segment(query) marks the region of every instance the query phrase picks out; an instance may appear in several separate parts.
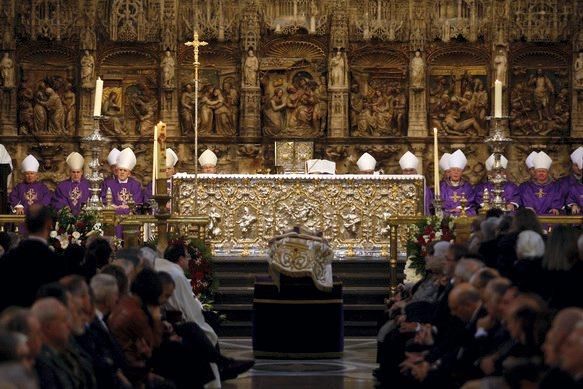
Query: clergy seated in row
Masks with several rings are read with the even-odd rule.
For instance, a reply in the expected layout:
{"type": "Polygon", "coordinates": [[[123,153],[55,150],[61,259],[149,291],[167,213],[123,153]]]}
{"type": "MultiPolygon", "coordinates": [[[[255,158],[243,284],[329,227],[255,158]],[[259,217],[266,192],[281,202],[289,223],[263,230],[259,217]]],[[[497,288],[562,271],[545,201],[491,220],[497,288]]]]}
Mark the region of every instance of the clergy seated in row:
{"type": "Polygon", "coordinates": [[[38,176],[39,162],[34,156],[28,155],[22,162],[23,182],[16,185],[9,196],[9,203],[16,214],[21,215],[25,214],[28,209],[33,205],[37,204],[42,205],[50,205],[52,198],[52,193],[43,183],[38,181],[38,176]]]}
{"type": "MultiPolygon", "coordinates": [[[[475,197],[476,205],[480,208],[484,207],[484,191],[487,190],[490,196],[490,201],[491,203],[494,196],[493,190],[495,185],[490,181],[491,177],[490,177],[493,172],[495,161],[494,153],[485,161],[485,166],[488,173],[487,181],[480,183],[475,186],[475,197]]],[[[520,202],[518,191],[518,186],[514,183],[510,181],[506,181],[503,186],[503,192],[501,195],[506,206],[506,210],[512,212],[517,208],[520,202]]],[[[502,154],[500,157],[500,163],[501,167],[500,172],[506,179],[507,175],[506,171],[508,160],[502,154]]]]}
{"type": "MultiPolygon", "coordinates": [[[[407,175],[415,175],[420,174],[418,170],[419,163],[419,159],[415,155],[409,151],[408,151],[400,158],[399,163],[401,170],[402,174],[407,175]]],[[[425,185],[424,208],[424,214],[428,215],[430,214],[430,210],[434,196],[433,192],[431,188],[425,185]]]]}
{"type": "Polygon", "coordinates": [[[552,159],[545,153],[541,151],[536,154],[532,159],[533,171],[533,178],[521,184],[518,189],[520,200],[520,206],[533,209],[537,215],[559,215],[561,209],[563,208],[564,202],[559,182],[552,179],[548,173],[552,163],[552,159]]]}
{"type": "Polygon", "coordinates": [[[458,149],[452,154],[447,161],[444,161],[444,171],[447,172],[444,179],[440,183],[440,194],[442,202],[442,207],[445,214],[448,215],[460,216],[462,209],[462,199],[465,198],[466,202],[465,207],[465,211],[468,216],[472,216],[476,214],[475,205],[475,198],[474,189],[471,184],[462,178],[463,172],[467,164],[467,159],[462,151],[458,149]]]}
{"type": "Polygon", "coordinates": [[[117,177],[117,160],[121,152],[116,148],[113,148],[108,155],[107,160],[109,166],[111,171],[111,174],[104,178],[103,186],[108,187],[110,182],[116,181],[117,177]]]}
{"type": "Polygon", "coordinates": [[[56,188],[52,202],[52,208],[59,210],[65,207],[69,207],[74,215],[79,215],[83,205],[86,204],[91,195],[90,193],[88,180],[83,177],[83,171],[84,159],[82,155],[77,152],[72,152],[66,159],[66,164],[68,165],[70,178],[60,182],[56,188]]]}
{"type": "MultiPolygon", "coordinates": [[[[168,194],[171,194],[171,178],[176,172],[175,166],[178,161],[178,156],[171,148],[167,148],[165,152],[166,152],[166,168],[167,186],[166,184],[168,194]]],[[[144,203],[148,203],[152,198],[154,194],[154,189],[153,182],[151,182],[145,187],[143,195],[144,203]]],[[[169,207],[170,202],[167,206],[169,207]]]]}
{"type": "MultiPolygon", "coordinates": [[[[577,215],[582,213],[583,205],[583,179],[580,178],[579,181],[574,182],[570,188],[566,203],[567,207],[570,209],[571,213],[577,215]]],[[[578,170],[579,176],[583,168],[583,148],[580,146],[581,152],[581,158],[577,160],[575,164],[578,170]]]]}
{"type": "Polygon", "coordinates": [[[570,158],[572,163],[570,173],[566,176],[559,179],[558,183],[561,189],[561,194],[564,199],[566,204],[568,205],[567,201],[569,198],[570,193],[572,188],[575,187],[582,182],[582,170],[580,166],[583,160],[583,146],[581,146],[571,153],[570,158]]]}

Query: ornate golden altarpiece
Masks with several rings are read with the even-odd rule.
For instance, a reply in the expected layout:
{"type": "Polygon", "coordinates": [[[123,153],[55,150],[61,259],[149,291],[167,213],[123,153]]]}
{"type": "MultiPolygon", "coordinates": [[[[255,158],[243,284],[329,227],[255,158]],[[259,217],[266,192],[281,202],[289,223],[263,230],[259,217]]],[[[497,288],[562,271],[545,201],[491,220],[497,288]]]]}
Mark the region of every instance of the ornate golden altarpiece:
{"type": "MultiPolygon", "coordinates": [[[[388,222],[395,215],[410,216],[422,215],[424,207],[424,177],[419,175],[307,175],[301,174],[279,175],[226,174],[222,175],[198,175],[198,202],[200,213],[209,216],[208,237],[214,255],[266,256],[268,252],[268,243],[271,238],[299,225],[312,230],[321,231],[338,258],[349,256],[387,256],[389,252],[390,230],[388,222]]],[[[194,194],[195,190],[195,175],[180,173],[173,177],[173,213],[180,216],[191,216],[195,214],[194,194]]]]}

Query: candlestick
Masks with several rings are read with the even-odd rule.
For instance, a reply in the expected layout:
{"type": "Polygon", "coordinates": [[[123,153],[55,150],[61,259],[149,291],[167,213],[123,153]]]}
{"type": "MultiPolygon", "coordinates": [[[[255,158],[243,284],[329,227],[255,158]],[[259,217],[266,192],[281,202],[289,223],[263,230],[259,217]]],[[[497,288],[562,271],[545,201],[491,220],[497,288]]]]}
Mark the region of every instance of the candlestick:
{"type": "Polygon", "coordinates": [[[495,106],[494,117],[497,118],[501,118],[502,116],[502,82],[496,79],[495,84],[495,106]]]}
{"type": "Polygon", "coordinates": [[[438,140],[437,137],[438,132],[437,128],[433,128],[434,138],[434,181],[435,193],[435,197],[438,198],[440,197],[439,172],[438,140]]]}
{"type": "Polygon", "coordinates": [[[103,88],[104,82],[99,77],[96,81],[94,109],[93,117],[97,117],[101,116],[101,108],[102,102],[103,88]]]}

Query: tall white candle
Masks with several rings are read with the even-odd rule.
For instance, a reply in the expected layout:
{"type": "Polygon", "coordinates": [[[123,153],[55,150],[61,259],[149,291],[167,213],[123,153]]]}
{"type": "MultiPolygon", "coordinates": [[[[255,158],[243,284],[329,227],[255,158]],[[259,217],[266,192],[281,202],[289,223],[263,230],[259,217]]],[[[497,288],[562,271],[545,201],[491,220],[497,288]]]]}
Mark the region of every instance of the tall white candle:
{"type": "Polygon", "coordinates": [[[494,117],[497,118],[501,118],[502,116],[502,82],[496,79],[495,84],[495,104],[494,117]]]}
{"type": "Polygon", "coordinates": [[[104,82],[99,77],[96,81],[95,96],[94,107],[94,111],[93,115],[94,117],[101,116],[101,108],[102,102],[103,88],[104,82]]]}

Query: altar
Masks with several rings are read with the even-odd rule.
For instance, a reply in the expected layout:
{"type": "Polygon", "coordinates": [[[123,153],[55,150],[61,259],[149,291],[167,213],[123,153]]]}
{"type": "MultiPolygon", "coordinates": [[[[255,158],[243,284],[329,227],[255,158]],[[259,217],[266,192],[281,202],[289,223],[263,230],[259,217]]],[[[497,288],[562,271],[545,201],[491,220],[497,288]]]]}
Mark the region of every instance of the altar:
{"type": "Polygon", "coordinates": [[[199,213],[209,216],[207,237],[214,256],[268,256],[268,240],[296,226],[300,226],[323,233],[337,257],[358,256],[379,257],[388,255],[390,238],[389,218],[396,216],[417,216],[423,214],[425,181],[422,175],[317,175],[294,174],[272,175],[230,174],[200,174],[196,180],[193,174],[179,173],[173,176],[172,213],[181,216],[192,216],[199,213]],[[198,182],[197,191],[198,213],[195,204],[195,186],[198,182]]]}

